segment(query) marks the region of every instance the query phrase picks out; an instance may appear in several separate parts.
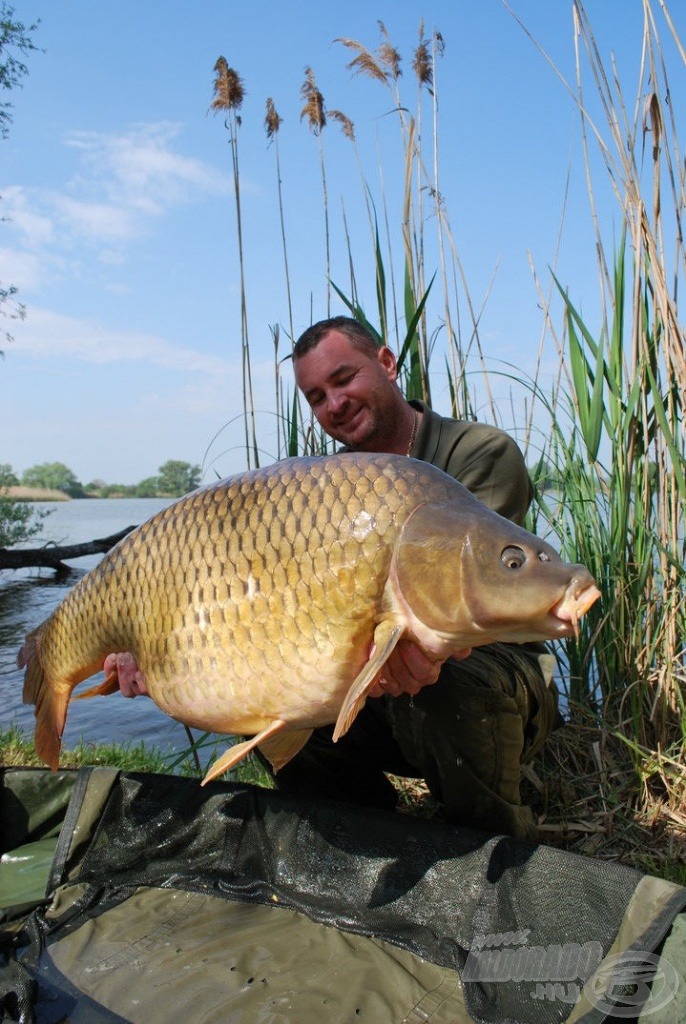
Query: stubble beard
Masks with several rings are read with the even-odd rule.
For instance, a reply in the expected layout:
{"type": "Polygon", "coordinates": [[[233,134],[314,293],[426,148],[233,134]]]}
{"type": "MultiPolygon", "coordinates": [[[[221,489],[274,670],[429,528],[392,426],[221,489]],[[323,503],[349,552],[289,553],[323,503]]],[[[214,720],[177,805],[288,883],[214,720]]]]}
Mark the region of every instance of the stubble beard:
{"type": "Polygon", "coordinates": [[[389,418],[372,411],[371,419],[367,421],[366,429],[358,438],[348,439],[340,435],[337,439],[353,451],[382,452],[390,451],[397,439],[399,425],[399,417],[391,417],[392,423],[389,418]]]}

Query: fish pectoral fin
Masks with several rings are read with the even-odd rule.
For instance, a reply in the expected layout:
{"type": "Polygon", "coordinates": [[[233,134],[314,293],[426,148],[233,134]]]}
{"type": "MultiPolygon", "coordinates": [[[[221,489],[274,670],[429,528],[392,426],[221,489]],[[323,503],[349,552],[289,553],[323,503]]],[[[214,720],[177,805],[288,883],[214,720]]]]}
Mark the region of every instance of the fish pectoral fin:
{"type": "Polygon", "coordinates": [[[300,730],[290,730],[266,739],[259,743],[260,750],[270,763],[275,773],[287,764],[304,746],[312,735],[313,729],[302,729],[300,730]]]}
{"type": "Polygon", "coordinates": [[[119,691],[119,682],[117,673],[115,672],[108,675],[103,682],[77,694],[72,694],[70,700],[76,700],[88,698],[96,696],[105,696],[113,694],[119,691]]]}
{"type": "Polygon", "coordinates": [[[351,686],[344,700],[339,713],[333,735],[334,743],[347,732],[355,718],[364,705],[369,691],[375,682],[377,677],[402,635],[404,629],[385,620],[377,626],[374,635],[374,644],[370,658],[351,686]]]}
{"type": "Polygon", "coordinates": [[[232,746],[219,758],[215,761],[206,774],[201,784],[205,785],[232,768],[253,750],[257,746],[263,743],[286,727],[287,723],[281,720],[277,719],[261,732],[247,740],[232,746]]]}

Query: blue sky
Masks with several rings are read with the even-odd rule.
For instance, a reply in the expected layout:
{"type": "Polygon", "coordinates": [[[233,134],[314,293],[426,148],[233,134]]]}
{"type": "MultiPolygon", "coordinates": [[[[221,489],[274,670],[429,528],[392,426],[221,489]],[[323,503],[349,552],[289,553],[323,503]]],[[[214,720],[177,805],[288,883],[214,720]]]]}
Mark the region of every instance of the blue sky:
{"type": "MultiPolygon", "coordinates": [[[[230,151],[222,119],[209,114],[216,59],[221,53],[242,77],[246,91],[238,140],[250,343],[263,464],[276,457],[273,324],[281,325],[280,358],[288,352],[288,316],[276,185],[275,148],[268,145],[263,125],[266,97],[272,97],[282,119],[279,146],[295,334],[326,313],[323,212],[318,142],[300,116],[305,66],[311,66],[328,108],[343,110],[354,122],[359,156],[380,210],[384,188],[398,272],[403,268],[399,229],[402,174],[397,117],[384,87],[347,69],[352,54],[335,39],[348,36],[373,49],[379,44],[378,19],[404,57],[403,94],[414,111],[417,93],[410,65],[421,17],[427,34],[438,29],[446,43],[438,69],[440,183],[470,295],[482,314],[479,334],[489,366],[532,373],[544,324],[530,264],[549,290],[551,263],[589,317],[597,316],[598,290],[576,108],[561,81],[514,18],[513,11],[570,80],[575,76],[571,2],[564,0],[499,0],[351,1],[344,5],[262,2],[240,5],[223,0],[118,0],[14,0],[15,16],[27,24],[41,18],[23,89],[13,91],[14,125],[0,151],[0,281],[18,285],[27,319],[3,323],[14,335],[0,364],[0,459],[20,472],[41,461],[64,461],[84,484],[95,478],[130,484],[153,474],[167,458],[202,464],[206,481],[243,469],[240,294],[230,151]]],[[[360,295],[373,320],[375,303],[370,241],[355,150],[332,122],[321,134],[328,180],[332,278],[347,291],[349,234],[360,295]]],[[[626,94],[635,102],[642,27],[641,0],[587,0],[587,11],[605,59],[613,52],[626,94]]],[[[618,216],[610,196],[598,192],[603,230],[611,240],[618,216]]],[[[439,378],[434,394],[438,409],[447,402],[447,387],[439,378]]],[[[428,251],[427,275],[437,269],[438,257],[428,251]]],[[[683,35],[683,8],[670,5],[683,35]]],[[[554,370],[554,345],[543,364],[554,370]]]]}

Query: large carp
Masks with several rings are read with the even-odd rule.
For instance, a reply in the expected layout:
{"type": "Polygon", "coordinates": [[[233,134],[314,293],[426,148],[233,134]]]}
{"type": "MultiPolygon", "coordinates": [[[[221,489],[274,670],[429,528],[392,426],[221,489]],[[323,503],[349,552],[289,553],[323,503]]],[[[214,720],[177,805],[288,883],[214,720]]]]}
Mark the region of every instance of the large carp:
{"type": "MultiPolygon", "coordinates": [[[[198,729],[253,737],[234,746],[210,768],[205,782],[229,769],[257,744],[277,770],[302,748],[314,727],[336,722],[335,739],[349,728],[401,636],[411,637],[432,659],[494,641],[528,641],[572,636],[581,616],[600,594],[585,567],[565,564],[548,544],[487,508],[459,483],[430,464],[395,455],[350,453],[328,457],[292,459],[239,475],[185,496],[130,533],[84,576],[44,623],[28,635],[17,659],[25,667],[24,701],[36,704],[36,749],[45,763],[57,769],[68,704],[75,686],[112,662],[111,652],[131,652],[154,702],[173,718],[198,729]]],[[[119,685],[116,669],[86,695],[115,692],[119,685]]]]}

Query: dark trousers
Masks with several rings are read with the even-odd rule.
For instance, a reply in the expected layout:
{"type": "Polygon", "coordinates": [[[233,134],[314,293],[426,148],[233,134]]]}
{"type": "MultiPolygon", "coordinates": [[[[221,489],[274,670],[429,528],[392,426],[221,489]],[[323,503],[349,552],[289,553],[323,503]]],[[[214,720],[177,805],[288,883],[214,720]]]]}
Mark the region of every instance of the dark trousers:
{"type": "Polygon", "coordinates": [[[275,776],[278,789],[306,798],[321,797],[392,809],[396,806],[397,792],[385,773],[425,780],[433,796],[441,803],[447,821],[530,839],[537,837],[532,811],[520,802],[521,765],[539,749],[557,723],[557,692],[551,680],[552,660],[541,645],[495,644],[475,649],[465,661],[447,660],[435,685],[425,687],[418,695],[369,699],[346,735],[333,744],[331,727],[317,728],[304,749],[275,776]]]}

